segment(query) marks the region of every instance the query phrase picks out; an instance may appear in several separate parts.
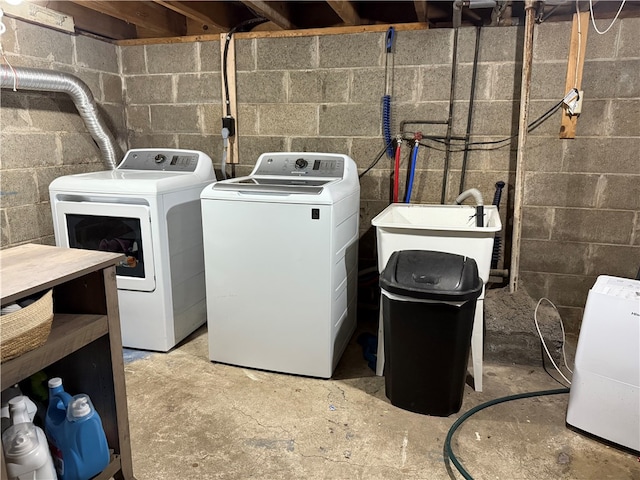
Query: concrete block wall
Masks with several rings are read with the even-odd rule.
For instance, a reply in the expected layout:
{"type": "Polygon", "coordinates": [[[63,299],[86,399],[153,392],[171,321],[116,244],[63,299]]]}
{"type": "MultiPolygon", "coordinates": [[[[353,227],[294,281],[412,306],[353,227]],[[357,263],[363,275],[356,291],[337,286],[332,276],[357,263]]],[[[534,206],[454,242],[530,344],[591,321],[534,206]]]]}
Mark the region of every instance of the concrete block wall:
{"type": "Polygon", "coordinates": [[[122,76],[125,94],[128,140],[129,148],[158,147],[180,148],[200,150],[210,155],[217,168],[222,149],[221,128],[222,102],[220,70],[220,46],[218,41],[206,42],[125,46],[120,48],[122,76]]]}
{"type": "MultiPolygon", "coordinates": [[[[48,184],[57,176],[105,169],[99,150],[88,132],[73,103],[68,95],[21,90],[18,81],[18,92],[3,88],[0,94],[0,191],[0,247],[4,248],[28,242],[55,244],[48,191],[48,184]]],[[[75,75],[89,86],[107,123],[123,148],[125,144],[124,111],[117,49],[114,45],[84,36],[77,36],[41,27],[4,16],[3,21],[7,29],[0,39],[8,61],[14,66],[48,69],[75,75]]]]}
{"type": "MultiPolygon", "coordinates": [[[[545,296],[557,303],[570,331],[577,332],[588,289],[598,273],[633,277],[639,265],[638,161],[638,60],[640,52],[631,32],[639,27],[638,19],[619,20],[609,34],[600,37],[590,28],[584,78],[585,101],[576,140],[559,140],[560,114],[556,114],[530,134],[526,150],[523,239],[521,279],[534,298],[545,296]]],[[[248,174],[260,153],[267,151],[331,151],[349,154],[363,171],[382,149],[381,102],[385,87],[385,32],[300,37],[236,39],[236,61],[240,162],[236,174],[248,174]]],[[[197,138],[207,138],[201,149],[219,159],[220,95],[209,95],[220,84],[219,46],[217,42],[175,46],[156,46],[162,57],[173,58],[172,48],[196,59],[170,72],[150,64],[149,46],[123,47],[123,77],[132,102],[128,105],[130,140],[135,143],[164,139],[179,147],[194,145],[197,138]],[[212,74],[211,90],[182,101],[177,86],[212,74]],[[181,124],[173,129],[153,112],[191,104],[191,112],[175,113],[181,124]],[[139,96],[129,91],[129,81],[146,83],[145,76],[165,85],[157,86],[159,98],[152,99],[156,86],[139,96]],[[209,67],[204,67],[203,48],[213,49],[209,67]],[[132,57],[130,69],[125,58],[132,57]]],[[[397,32],[393,58],[392,121],[394,136],[403,120],[448,120],[454,31],[447,29],[397,32]]],[[[516,135],[519,107],[523,27],[484,28],[482,32],[470,141],[494,141],[516,135]]],[[[510,232],[517,139],[496,150],[477,146],[468,154],[464,185],[460,186],[463,155],[456,146],[450,156],[445,203],[450,203],[462,189],[479,188],[487,204],[492,201],[497,180],[507,182],[500,209],[506,238],[510,232]]],[[[536,27],[530,122],[563,98],[571,23],[546,23],[536,27]]],[[[385,156],[361,180],[361,266],[375,263],[375,232],[370,222],[390,201],[392,160],[385,156]]],[[[457,74],[452,115],[452,135],[466,133],[476,29],[461,28],[457,43],[457,74]]],[[[441,203],[445,154],[435,146],[420,151],[412,202],[441,203]]],[[[446,133],[442,126],[415,125],[424,134],[446,133]]],[[[410,148],[404,147],[401,186],[402,195],[410,148]]],[[[509,267],[511,251],[508,243],[500,266],[509,267]]]]}
{"type": "MultiPolygon", "coordinates": [[[[600,35],[589,25],[582,88],[584,92],[582,115],[578,119],[576,140],[558,140],[559,118],[531,133],[527,150],[521,255],[521,278],[533,297],[548,297],[557,305],[568,330],[576,332],[579,328],[588,291],[598,276],[603,274],[634,278],[640,267],[640,44],[637,40],[640,18],[629,18],[617,22],[607,34],[600,35]]],[[[537,26],[534,58],[532,100],[534,110],[543,111],[542,104],[563,94],[570,35],[570,25],[550,23],[537,26]]]]}
{"type": "MultiPolygon", "coordinates": [[[[526,150],[521,279],[534,298],[546,296],[558,305],[570,332],[578,329],[587,291],[599,273],[633,277],[640,263],[639,155],[640,49],[634,33],[640,25],[640,19],[622,19],[605,36],[597,36],[590,26],[583,86],[586,96],[575,140],[559,140],[560,117],[558,113],[530,134],[526,150]]],[[[329,151],[349,154],[363,171],[382,149],[381,100],[385,86],[385,32],[274,38],[237,36],[236,55],[240,163],[236,175],[249,173],[260,153],[267,151],[329,151]]],[[[115,49],[119,63],[114,72],[99,70],[108,66],[85,64],[79,51],[67,58],[68,47],[86,41],[56,33],[45,54],[38,43],[24,60],[17,45],[21,38],[13,29],[12,36],[18,61],[40,61],[75,70],[94,84],[105,107],[125,105],[126,120],[119,131],[129,148],[155,146],[199,149],[209,154],[217,167],[223,149],[220,135],[222,108],[220,45],[218,41],[170,44],[123,46],[115,49]],[[117,94],[120,84],[125,94],[120,101],[117,94]]],[[[449,116],[454,30],[397,31],[393,64],[392,116],[394,136],[403,120],[446,120],[449,116]]],[[[483,28],[470,141],[494,141],[517,134],[521,69],[522,27],[483,28]]],[[[539,116],[563,97],[571,23],[545,23],[536,27],[530,120],[539,116]]],[[[511,228],[516,139],[497,150],[475,149],[469,153],[463,189],[477,187],[490,204],[498,180],[507,182],[500,209],[506,238],[511,228]]],[[[361,179],[361,267],[375,262],[375,232],[369,221],[388,205],[390,199],[392,160],[385,157],[361,179]]],[[[452,135],[464,135],[466,130],[476,29],[461,28],[458,35],[457,74],[452,115],[452,135]]],[[[430,143],[434,148],[420,150],[412,202],[440,203],[445,155],[437,144],[430,143]]],[[[451,154],[445,202],[452,202],[459,192],[463,154],[456,150],[451,154]]],[[[83,157],[71,149],[63,150],[61,131],[46,141],[28,146],[49,151],[55,144],[57,159],[83,157]]],[[[419,125],[414,128],[425,134],[444,134],[444,127],[419,125]]],[[[8,137],[30,134],[29,125],[3,133],[8,137]]],[[[401,194],[410,149],[403,147],[401,194]]],[[[25,113],[15,105],[10,110],[16,126],[25,113]]],[[[45,160],[40,152],[29,165],[34,173],[45,160]]],[[[32,194],[21,207],[28,209],[44,197],[32,194]]],[[[509,244],[502,266],[509,267],[509,244]]],[[[64,111],[58,98],[54,108],[64,111]]],[[[77,141],[74,148],[81,149],[84,142],[77,141]]],[[[8,223],[3,209],[2,227],[8,223]]]]}

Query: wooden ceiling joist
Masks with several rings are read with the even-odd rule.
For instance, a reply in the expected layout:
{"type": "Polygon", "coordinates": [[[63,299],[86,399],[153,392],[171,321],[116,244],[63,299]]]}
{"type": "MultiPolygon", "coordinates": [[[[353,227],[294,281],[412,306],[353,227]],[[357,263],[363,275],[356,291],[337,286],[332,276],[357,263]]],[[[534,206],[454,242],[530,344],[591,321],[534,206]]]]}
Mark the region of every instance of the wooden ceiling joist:
{"type": "Polygon", "coordinates": [[[136,36],[136,29],[134,25],[105,14],[100,13],[80,5],[67,1],[44,1],[31,2],[73,17],[76,30],[79,30],[103,37],[116,40],[128,39],[136,36]]]}
{"type": "Polygon", "coordinates": [[[414,0],[414,6],[416,13],[418,23],[419,22],[428,22],[428,4],[426,0],[414,0]]]}
{"type": "MultiPolygon", "coordinates": [[[[362,28],[373,25],[393,25],[396,29],[403,25],[417,25],[421,28],[450,28],[454,26],[487,25],[498,26],[521,25],[524,15],[521,2],[497,2],[505,7],[498,17],[496,8],[469,8],[476,2],[444,0],[417,0],[405,1],[383,0],[368,1],[350,0],[325,0],[299,1],[277,0],[246,0],[232,1],[210,0],[55,0],[28,0],[34,3],[73,17],[77,33],[87,33],[113,41],[142,40],[191,41],[195,37],[203,38],[232,30],[238,26],[238,34],[249,29],[252,33],[279,32],[289,36],[331,34],[327,29],[336,28],[362,28]],[[262,23],[258,22],[263,18],[268,21],[262,23]]],[[[562,2],[552,2],[554,7],[546,8],[541,21],[569,21],[575,12],[575,4],[566,0],[562,2]]],[[[615,18],[620,6],[619,1],[593,0],[596,21],[615,18]]],[[[640,1],[626,2],[619,18],[640,17],[640,1]]]]}
{"type": "Polygon", "coordinates": [[[357,12],[353,2],[345,0],[327,0],[327,3],[336,13],[343,21],[347,25],[353,26],[354,25],[358,25],[363,23],[358,13],[357,12]]]}
{"type": "Polygon", "coordinates": [[[269,20],[279,27],[285,30],[295,30],[297,27],[291,19],[286,2],[274,1],[264,1],[242,0],[242,3],[258,14],[269,20]]]}
{"type": "Polygon", "coordinates": [[[220,31],[224,31],[228,28],[220,24],[214,19],[200,11],[188,5],[184,2],[176,1],[152,0],[157,4],[165,7],[192,20],[217,29],[220,31]]]}
{"type": "Polygon", "coordinates": [[[160,35],[170,35],[178,36],[186,34],[186,22],[184,16],[178,14],[161,6],[151,2],[117,1],[75,1],[71,2],[103,14],[111,16],[139,27],[142,31],[146,31],[160,35]]]}

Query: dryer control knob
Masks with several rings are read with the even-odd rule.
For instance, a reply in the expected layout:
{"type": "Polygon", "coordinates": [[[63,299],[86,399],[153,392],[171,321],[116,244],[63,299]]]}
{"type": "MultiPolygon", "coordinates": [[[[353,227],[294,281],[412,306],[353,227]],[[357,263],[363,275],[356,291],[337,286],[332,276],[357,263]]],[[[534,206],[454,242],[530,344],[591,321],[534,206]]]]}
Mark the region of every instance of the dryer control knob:
{"type": "Polygon", "coordinates": [[[166,159],[166,156],[162,154],[159,154],[155,156],[155,162],[159,164],[159,163],[163,163],[166,159]]]}
{"type": "Polygon", "coordinates": [[[295,161],[295,168],[297,169],[301,169],[305,168],[308,164],[308,161],[302,158],[300,158],[295,161]]]}

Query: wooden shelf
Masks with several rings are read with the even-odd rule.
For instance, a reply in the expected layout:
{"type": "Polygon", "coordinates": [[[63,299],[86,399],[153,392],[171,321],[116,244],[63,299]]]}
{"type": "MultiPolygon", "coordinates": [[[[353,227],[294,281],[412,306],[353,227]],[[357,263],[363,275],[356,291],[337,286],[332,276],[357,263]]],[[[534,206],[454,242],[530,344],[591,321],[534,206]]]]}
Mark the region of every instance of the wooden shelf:
{"type": "MultiPolygon", "coordinates": [[[[67,391],[73,394],[82,392],[88,394],[101,418],[108,444],[113,453],[109,465],[93,480],[134,480],[130,444],[115,266],[125,257],[120,254],[29,244],[0,251],[0,292],[2,305],[53,289],[54,317],[50,333],[45,344],[20,356],[2,363],[0,381],[1,391],[44,369],[50,377],[61,376],[67,391]]],[[[7,478],[3,455],[0,478],[7,478]]]]}
{"type": "Polygon", "coordinates": [[[101,473],[96,476],[91,479],[93,480],[108,480],[114,476],[121,468],[120,457],[119,455],[112,455],[111,460],[109,464],[101,473]]]}
{"type": "Polygon", "coordinates": [[[56,314],[52,323],[51,332],[45,344],[16,358],[2,363],[2,373],[0,390],[4,390],[25,378],[45,368],[108,333],[108,321],[106,315],[56,314]]]}

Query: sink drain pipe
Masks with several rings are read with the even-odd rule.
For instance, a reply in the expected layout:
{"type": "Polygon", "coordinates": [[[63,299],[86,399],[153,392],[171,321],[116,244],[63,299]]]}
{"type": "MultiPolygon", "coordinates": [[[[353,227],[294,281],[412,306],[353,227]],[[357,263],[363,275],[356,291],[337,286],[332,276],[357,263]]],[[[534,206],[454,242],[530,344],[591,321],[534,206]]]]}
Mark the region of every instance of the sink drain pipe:
{"type": "Polygon", "coordinates": [[[72,75],[51,70],[21,67],[12,67],[2,64],[0,68],[0,88],[16,90],[29,90],[66,93],[71,97],[90,134],[100,150],[104,163],[110,170],[114,170],[121,157],[121,151],[117,143],[100,114],[93,96],[88,86],[78,78],[72,75]]]}

